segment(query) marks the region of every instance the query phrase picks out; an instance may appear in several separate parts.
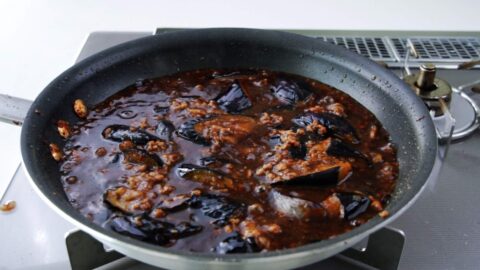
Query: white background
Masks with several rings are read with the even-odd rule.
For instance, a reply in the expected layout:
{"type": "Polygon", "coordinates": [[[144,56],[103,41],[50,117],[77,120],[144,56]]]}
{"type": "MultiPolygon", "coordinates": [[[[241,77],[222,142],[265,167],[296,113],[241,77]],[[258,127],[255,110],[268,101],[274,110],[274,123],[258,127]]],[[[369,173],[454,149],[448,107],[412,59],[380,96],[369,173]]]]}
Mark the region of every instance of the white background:
{"type": "MultiPolygon", "coordinates": [[[[112,0],[105,1],[93,0],[70,1],[66,0],[51,1],[41,0],[0,0],[0,92],[29,99],[33,99],[55,77],[72,64],[88,33],[100,30],[133,31],[152,31],[157,27],[241,27],[309,29],[423,30],[480,31],[480,0],[435,1],[406,0],[388,1],[361,0],[299,1],[260,1],[238,0],[198,1],[112,0]]],[[[20,128],[0,124],[0,181],[6,181],[12,176],[20,160],[19,147],[20,128]]],[[[8,216],[0,217],[0,221],[8,216]]]]}

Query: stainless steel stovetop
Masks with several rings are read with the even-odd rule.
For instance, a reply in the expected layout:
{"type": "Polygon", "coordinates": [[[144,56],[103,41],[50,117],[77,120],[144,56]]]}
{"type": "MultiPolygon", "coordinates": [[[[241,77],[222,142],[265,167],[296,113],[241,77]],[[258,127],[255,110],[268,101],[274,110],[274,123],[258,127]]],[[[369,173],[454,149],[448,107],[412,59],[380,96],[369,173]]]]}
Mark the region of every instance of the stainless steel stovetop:
{"type": "MultiPolygon", "coordinates": [[[[430,179],[428,186],[415,204],[404,214],[389,226],[396,229],[383,232],[383,240],[370,250],[370,256],[376,257],[381,251],[398,253],[388,255],[400,257],[398,269],[478,269],[480,265],[480,186],[480,132],[477,131],[469,137],[452,143],[446,159],[437,162],[438,176],[430,179]]],[[[32,190],[20,166],[13,177],[11,185],[2,202],[11,199],[17,201],[17,209],[10,213],[0,215],[0,238],[3,243],[0,247],[0,269],[68,269],[70,265],[65,239],[66,235],[76,229],[50,209],[32,190]]],[[[457,70],[458,62],[480,57],[480,33],[472,33],[465,38],[460,38],[461,33],[414,33],[378,32],[361,33],[355,32],[299,31],[303,34],[312,35],[348,48],[376,60],[385,63],[397,74],[401,74],[400,67],[406,54],[407,41],[412,43],[417,49],[421,48],[419,58],[411,60],[411,66],[416,67],[423,62],[435,62],[439,68],[437,75],[456,87],[480,79],[480,69],[457,70]]],[[[95,32],[90,34],[83,47],[78,58],[80,60],[94,53],[119,43],[152,34],[145,32],[95,32]]],[[[364,269],[360,265],[342,256],[335,257],[304,268],[306,269],[364,269]]],[[[451,107],[453,116],[467,115],[467,119],[457,118],[457,126],[465,126],[472,114],[472,110],[466,107],[464,102],[454,95],[451,107]]],[[[155,269],[128,258],[124,258],[102,267],[102,269],[155,269]]],[[[83,252],[70,254],[74,259],[91,254],[93,249],[83,246],[83,252]]],[[[76,237],[82,234],[76,233],[68,236],[72,247],[72,236],[76,237]]],[[[480,96],[471,95],[474,100],[480,104],[480,96]]],[[[375,257],[376,262],[383,260],[375,257]]],[[[156,32],[167,31],[161,29],[156,32]]],[[[375,242],[372,236],[371,243],[375,242]]]]}

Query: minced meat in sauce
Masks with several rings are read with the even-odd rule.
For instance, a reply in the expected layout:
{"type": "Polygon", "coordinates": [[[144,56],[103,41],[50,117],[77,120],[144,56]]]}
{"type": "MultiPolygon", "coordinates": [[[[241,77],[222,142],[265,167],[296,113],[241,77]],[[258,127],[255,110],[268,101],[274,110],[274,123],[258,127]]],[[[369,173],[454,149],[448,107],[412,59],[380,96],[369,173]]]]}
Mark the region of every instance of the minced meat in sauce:
{"type": "Polygon", "coordinates": [[[92,108],[87,108],[82,100],[75,100],[74,109],[80,121],[71,126],[61,119],[58,123],[59,134],[67,140],[63,150],[51,143],[50,148],[55,159],[61,162],[62,182],[71,204],[90,220],[106,228],[131,237],[173,249],[223,254],[252,252],[290,248],[330,238],[353,229],[377,215],[384,217],[389,214],[383,209],[394,189],[398,171],[396,152],[386,131],[372,113],[346,94],[320,82],[294,75],[263,70],[220,71],[216,70],[198,70],[152,79],[140,80],[92,108]]]}

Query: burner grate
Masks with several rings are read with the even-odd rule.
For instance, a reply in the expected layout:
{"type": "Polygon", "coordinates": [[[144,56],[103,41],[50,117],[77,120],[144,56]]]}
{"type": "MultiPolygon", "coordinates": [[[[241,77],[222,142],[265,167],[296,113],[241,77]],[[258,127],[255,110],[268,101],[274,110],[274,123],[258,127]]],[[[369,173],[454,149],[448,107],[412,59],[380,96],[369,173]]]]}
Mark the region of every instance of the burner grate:
{"type": "MultiPolygon", "coordinates": [[[[410,40],[414,46],[419,55],[418,59],[410,58],[410,61],[416,63],[430,62],[435,63],[446,63],[455,67],[459,64],[480,58],[480,38],[474,37],[412,37],[410,40]]],[[[315,36],[318,38],[333,44],[338,45],[376,61],[380,61],[394,63],[402,63],[405,58],[407,47],[407,38],[394,37],[369,37],[323,36],[315,36]]]]}
{"type": "Polygon", "coordinates": [[[378,37],[317,37],[327,42],[337,45],[345,47],[345,48],[369,58],[373,59],[377,61],[395,61],[394,56],[391,51],[388,47],[388,43],[384,38],[378,37]]]}
{"type": "MultiPolygon", "coordinates": [[[[419,55],[418,61],[428,60],[445,61],[460,61],[471,60],[480,57],[480,41],[476,38],[428,38],[416,37],[410,39],[419,55]]],[[[407,38],[392,38],[391,40],[400,58],[404,59],[406,51],[407,38]]]]}

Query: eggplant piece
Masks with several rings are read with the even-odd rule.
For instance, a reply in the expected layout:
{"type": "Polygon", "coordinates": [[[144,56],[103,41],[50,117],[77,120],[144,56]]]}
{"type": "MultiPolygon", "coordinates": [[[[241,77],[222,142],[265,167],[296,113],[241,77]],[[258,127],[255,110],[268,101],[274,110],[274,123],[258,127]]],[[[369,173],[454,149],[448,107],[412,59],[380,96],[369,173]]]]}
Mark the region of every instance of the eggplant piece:
{"type": "Polygon", "coordinates": [[[161,245],[167,245],[178,239],[190,236],[198,233],[202,231],[203,227],[200,225],[193,224],[188,222],[182,222],[175,224],[163,221],[157,221],[145,216],[115,216],[107,221],[103,226],[124,235],[144,241],[161,245]]]}
{"type": "Polygon", "coordinates": [[[222,196],[215,195],[209,194],[198,196],[193,196],[188,202],[189,207],[193,209],[199,209],[204,215],[213,219],[211,223],[217,226],[224,226],[228,224],[229,220],[233,217],[242,215],[244,210],[244,206],[233,202],[222,196]]]}
{"type": "Polygon", "coordinates": [[[169,106],[163,106],[155,105],[153,109],[155,113],[162,114],[160,115],[165,115],[169,112],[170,108],[169,106]]]}
{"type": "Polygon", "coordinates": [[[196,128],[195,130],[195,125],[201,122],[203,120],[201,119],[193,119],[185,122],[180,126],[177,132],[178,136],[187,140],[194,142],[194,143],[207,146],[210,145],[210,141],[203,138],[201,134],[197,133],[196,128]]]}
{"type": "Polygon", "coordinates": [[[148,239],[148,236],[142,231],[133,225],[133,224],[128,217],[122,216],[115,216],[111,218],[108,221],[103,224],[103,227],[107,228],[124,235],[140,240],[144,241],[148,239]]]}
{"type": "Polygon", "coordinates": [[[211,156],[207,157],[203,157],[198,160],[200,166],[205,167],[214,164],[218,163],[219,161],[216,157],[211,156]]]}
{"type": "Polygon", "coordinates": [[[190,200],[191,196],[186,194],[182,194],[178,195],[174,196],[176,197],[166,199],[162,201],[160,205],[156,208],[158,208],[172,212],[183,209],[184,208],[188,206],[188,201],[190,200]]]}
{"type": "Polygon", "coordinates": [[[175,128],[173,124],[169,121],[165,120],[161,120],[157,125],[156,129],[156,133],[159,138],[166,141],[170,141],[172,138],[172,134],[175,130],[175,128]]]}
{"type": "Polygon", "coordinates": [[[291,157],[295,159],[304,159],[308,151],[307,146],[306,148],[305,142],[304,140],[300,140],[300,145],[295,147],[296,146],[290,146],[288,150],[291,157]]]}
{"type": "Polygon", "coordinates": [[[310,218],[322,218],[320,219],[331,218],[336,219],[343,218],[343,212],[344,214],[343,206],[336,194],[332,194],[321,202],[317,203],[299,198],[297,198],[283,194],[276,190],[272,190],[269,195],[269,201],[272,207],[277,211],[288,217],[297,219],[310,218]]]}
{"type": "Polygon", "coordinates": [[[138,214],[144,212],[144,210],[134,208],[134,205],[140,201],[145,198],[145,194],[139,191],[134,190],[121,186],[116,188],[108,189],[104,194],[104,200],[108,205],[125,213],[130,214],[138,214]]]}
{"type": "Polygon", "coordinates": [[[254,238],[250,237],[243,239],[239,233],[235,232],[232,236],[230,236],[225,239],[212,249],[212,252],[219,254],[226,254],[243,253],[247,253],[258,252],[261,250],[256,243],[254,238]]]}
{"type": "Polygon", "coordinates": [[[202,167],[207,167],[209,166],[214,167],[218,167],[216,168],[222,167],[222,165],[227,163],[231,163],[233,162],[229,160],[224,158],[221,158],[213,156],[208,156],[210,157],[203,157],[198,160],[198,164],[202,167]]]}
{"type": "Polygon", "coordinates": [[[293,123],[298,126],[304,128],[316,121],[320,124],[327,128],[327,132],[332,135],[341,139],[346,139],[350,141],[355,144],[359,144],[359,139],[354,128],[350,124],[347,120],[341,117],[334,114],[328,113],[307,113],[296,117],[292,119],[293,123]]]}
{"type": "Polygon", "coordinates": [[[300,219],[304,217],[307,213],[309,208],[311,208],[315,205],[312,202],[305,200],[284,195],[279,192],[275,190],[272,190],[269,195],[269,201],[273,208],[277,211],[283,214],[288,217],[300,219]]]}
{"type": "Polygon", "coordinates": [[[371,203],[370,199],[366,196],[361,195],[352,193],[340,193],[336,195],[340,200],[344,208],[345,218],[345,219],[350,220],[348,221],[353,220],[366,211],[371,203]]]}
{"type": "Polygon", "coordinates": [[[137,145],[146,145],[150,141],[155,140],[159,140],[159,138],[144,131],[138,128],[136,131],[131,131],[129,126],[125,125],[111,125],[102,130],[102,134],[105,139],[117,142],[121,142],[127,140],[131,141],[137,145]]]}
{"type": "Polygon", "coordinates": [[[249,98],[245,92],[238,83],[233,83],[230,87],[228,91],[224,94],[218,97],[217,97],[216,101],[220,108],[225,111],[229,113],[239,113],[244,110],[252,107],[252,103],[249,98]]]}
{"type": "Polygon", "coordinates": [[[341,166],[333,166],[316,172],[295,177],[287,180],[282,180],[271,184],[273,185],[277,185],[279,184],[295,186],[315,186],[334,185],[338,184],[340,177],[339,177],[341,166]]]}
{"type": "Polygon", "coordinates": [[[279,135],[274,135],[270,137],[268,141],[269,144],[272,148],[282,143],[281,138],[281,136],[279,135]]]}
{"type": "Polygon", "coordinates": [[[212,140],[220,142],[234,144],[246,137],[251,133],[257,124],[255,119],[247,116],[237,115],[220,115],[212,118],[196,119],[189,120],[181,125],[178,130],[177,133],[180,137],[201,145],[209,145],[212,140]]]}
{"type": "Polygon", "coordinates": [[[282,80],[275,85],[271,87],[271,91],[276,98],[282,103],[291,106],[295,105],[297,102],[302,101],[308,97],[312,93],[306,89],[305,85],[300,86],[298,83],[292,81],[282,80]]]}
{"type": "Polygon", "coordinates": [[[319,186],[334,185],[338,184],[346,179],[350,174],[352,169],[350,163],[346,162],[340,162],[334,165],[328,166],[320,166],[317,168],[315,168],[313,172],[306,172],[302,175],[287,179],[283,179],[270,182],[271,185],[279,185],[302,186],[319,186]]]}
{"type": "MultiPolygon", "coordinates": [[[[305,141],[302,137],[300,140],[300,145],[296,147],[292,146],[291,145],[288,149],[291,157],[295,159],[304,159],[308,151],[308,150],[305,144],[306,139],[305,141]]],[[[272,148],[282,143],[280,135],[272,135],[274,136],[270,137],[268,142],[270,146],[272,148]]]]}
{"type": "Polygon", "coordinates": [[[212,169],[191,164],[183,164],[178,167],[176,171],[179,176],[185,179],[192,181],[201,183],[208,186],[220,189],[232,189],[234,188],[233,184],[233,180],[227,176],[219,172],[212,169]]]}
{"type": "Polygon", "coordinates": [[[123,152],[125,160],[131,163],[143,165],[145,165],[149,168],[153,168],[162,166],[163,162],[158,156],[154,154],[150,154],[143,150],[135,149],[130,149],[123,152]]]}
{"type": "Polygon", "coordinates": [[[110,163],[111,163],[113,164],[118,162],[120,158],[120,153],[114,153],[111,159],[110,158],[110,163]]]}
{"type": "Polygon", "coordinates": [[[344,157],[350,157],[359,158],[364,160],[368,163],[370,164],[371,163],[368,157],[364,155],[364,154],[348,145],[337,139],[331,139],[331,140],[328,147],[326,151],[327,154],[331,156],[344,157]]]}

